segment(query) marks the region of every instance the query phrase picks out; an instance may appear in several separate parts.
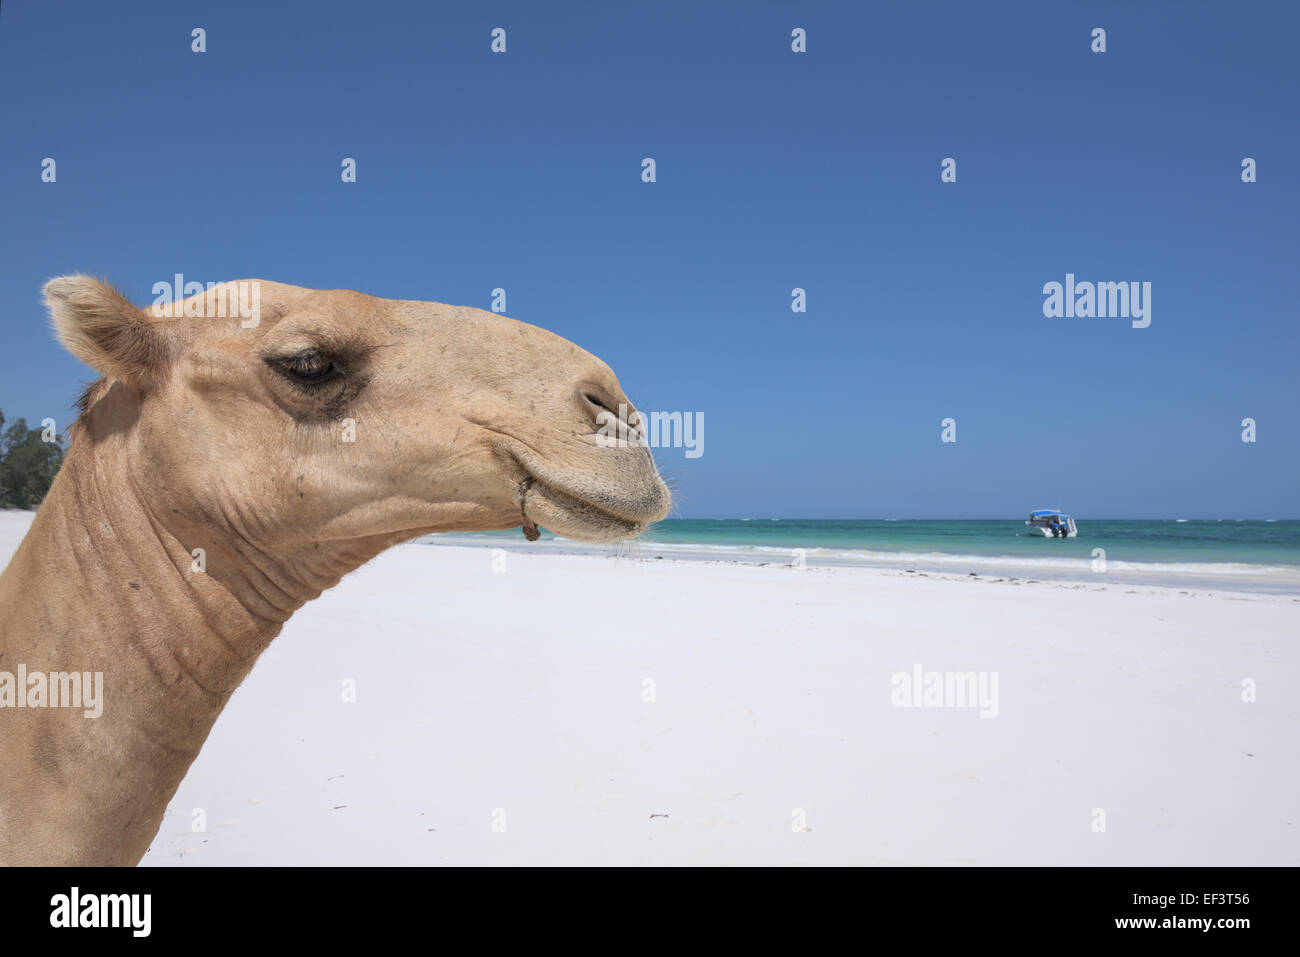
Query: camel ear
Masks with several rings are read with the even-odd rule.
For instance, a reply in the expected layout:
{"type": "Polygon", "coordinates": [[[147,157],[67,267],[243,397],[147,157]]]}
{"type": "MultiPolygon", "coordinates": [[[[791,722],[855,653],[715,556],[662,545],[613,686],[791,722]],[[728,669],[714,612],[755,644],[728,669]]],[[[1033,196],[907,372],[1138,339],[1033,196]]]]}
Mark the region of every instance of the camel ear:
{"type": "Polygon", "coordinates": [[[153,379],[166,360],[166,345],[160,330],[143,313],[110,286],[87,276],[73,275],[52,279],[44,287],[44,295],[57,336],[73,355],[106,376],[124,381],[137,388],[142,388],[153,379]]]}

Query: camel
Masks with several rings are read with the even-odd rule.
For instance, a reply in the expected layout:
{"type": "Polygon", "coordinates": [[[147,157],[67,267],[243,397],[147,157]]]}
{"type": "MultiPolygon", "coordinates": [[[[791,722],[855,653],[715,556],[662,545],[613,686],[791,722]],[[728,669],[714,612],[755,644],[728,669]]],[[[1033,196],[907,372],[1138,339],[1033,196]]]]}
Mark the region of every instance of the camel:
{"type": "Polygon", "coordinates": [[[631,538],[668,513],[671,498],[644,443],[599,444],[596,421],[630,402],[607,364],[557,334],[478,309],[250,280],[261,303],[254,323],[193,297],[166,314],[138,308],[102,281],[75,275],[52,279],[43,290],[57,336],[69,351],[103,375],[83,395],[64,464],[0,581],[0,672],[103,673],[102,715],[64,707],[0,707],[0,863],[12,865],[135,865],[146,852],[171,798],[233,692],[294,612],[383,550],[426,533],[521,528],[531,538],[540,524],[563,537],[600,543],[631,538]]]}

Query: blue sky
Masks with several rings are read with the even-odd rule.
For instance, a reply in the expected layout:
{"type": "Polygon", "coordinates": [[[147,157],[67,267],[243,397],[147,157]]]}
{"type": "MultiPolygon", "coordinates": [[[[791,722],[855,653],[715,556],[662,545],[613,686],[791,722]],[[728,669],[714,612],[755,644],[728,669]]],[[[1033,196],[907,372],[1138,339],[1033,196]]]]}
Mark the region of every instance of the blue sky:
{"type": "Polygon", "coordinates": [[[1082,517],[1295,518],[1300,461],[1300,371],[1296,343],[1300,189],[1291,166],[1300,151],[1296,4],[651,3],[647,4],[10,3],[0,11],[0,323],[0,407],[8,417],[65,419],[88,370],[52,342],[38,295],[47,277],[79,270],[110,278],[140,304],[176,272],[201,282],[250,277],[489,308],[492,288],[507,289],[509,315],[556,331],[606,359],[642,408],[704,414],[704,456],[663,448],[655,456],[678,488],[681,517],[1018,517],[1032,506],[1059,505],[1082,517]],[[1071,272],[1081,280],[1151,282],[1152,321],[1044,318],[1042,286],[1071,272]],[[341,158],[357,159],[358,182],[340,183],[341,158]],[[489,52],[492,28],[507,29],[507,53],[489,52]],[[807,29],[808,53],[790,52],[792,28],[807,29]],[[957,183],[940,183],[942,158],[957,159],[957,183]],[[191,28],[207,29],[207,53],[191,53],[191,28]],[[1259,182],[1242,184],[1240,162],[1256,158],[1259,182]],[[1107,53],[1090,52],[1092,28],[1107,29],[1107,53]],[[808,312],[791,313],[792,288],[807,289],[808,312]],[[41,183],[42,158],[57,159],[57,183],[41,183]],[[1240,421],[1255,418],[1259,441],[1242,443],[1240,421]],[[657,183],[640,181],[644,156],[656,158],[657,183]],[[939,441],[943,418],[957,420],[957,442],[939,441]]]}

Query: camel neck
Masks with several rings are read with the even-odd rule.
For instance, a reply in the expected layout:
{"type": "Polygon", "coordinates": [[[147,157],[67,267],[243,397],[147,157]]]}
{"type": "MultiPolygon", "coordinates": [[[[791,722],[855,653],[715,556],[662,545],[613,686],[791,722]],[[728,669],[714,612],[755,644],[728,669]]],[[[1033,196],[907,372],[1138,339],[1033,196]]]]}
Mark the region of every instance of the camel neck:
{"type": "MultiPolygon", "coordinates": [[[[269,607],[239,572],[228,567],[226,577],[207,573],[210,562],[201,546],[192,549],[140,494],[121,447],[73,448],[6,573],[23,601],[38,604],[47,627],[37,636],[12,636],[11,645],[26,644],[29,654],[55,654],[68,669],[85,670],[78,657],[92,657],[105,663],[106,707],[131,711],[138,702],[150,736],[174,750],[197,753],[213,720],[293,609],[269,607]]],[[[211,539],[208,552],[224,557],[234,549],[211,539]]]]}
{"type": "Polygon", "coordinates": [[[358,542],[301,544],[286,558],[258,545],[262,526],[247,517],[167,488],[166,477],[142,472],[133,457],[130,433],[110,433],[93,442],[88,434],[77,438],[18,551],[0,578],[0,672],[102,675],[101,714],[46,706],[0,711],[0,780],[11,782],[0,790],[0,863],[134,864],[144,854],[170,800],[232,694],[296,609],[393,541],[393,535],[358,542]],[[34,832],[51,835],[47,844],[30,845],[34,832]],[[29,856],[29,846],[43,846],[40,857],[29,856]]]}
{"type": "Polygon", "coordinates": [[[32,834],[58,834],[60,843],[46,845],[40,863],[131,864],[142,856],[170,800],[229,698],[281,625],[249,610],[225,581],[196,569],[192,551],[141,499],[123,460],[122,445],[98,447],[74,445],[23,541],[0,580],[0,671],[48,675],[79,674],[100,682],[99,714],[54,705],[53,696],[19,709],[0,709],[0,776],[11,783],[0,796],[0,863],[37,862],[26,856],[32,834]]]}

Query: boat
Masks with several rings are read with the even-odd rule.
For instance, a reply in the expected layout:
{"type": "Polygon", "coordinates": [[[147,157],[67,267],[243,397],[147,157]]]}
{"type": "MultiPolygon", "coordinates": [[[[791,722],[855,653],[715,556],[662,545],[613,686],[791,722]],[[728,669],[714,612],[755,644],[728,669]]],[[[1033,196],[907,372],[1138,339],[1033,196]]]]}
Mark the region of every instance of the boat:
{"type": "Polygon", "coordinates": [[[1077,527],[1072,517],[1056,509],[1039,509],[1032,511],[1025,523],[1030,530],[1027,534],[1034,535],[1040,534],[1045,537],[1054,538],[1077,538],[1077,527]]]}

